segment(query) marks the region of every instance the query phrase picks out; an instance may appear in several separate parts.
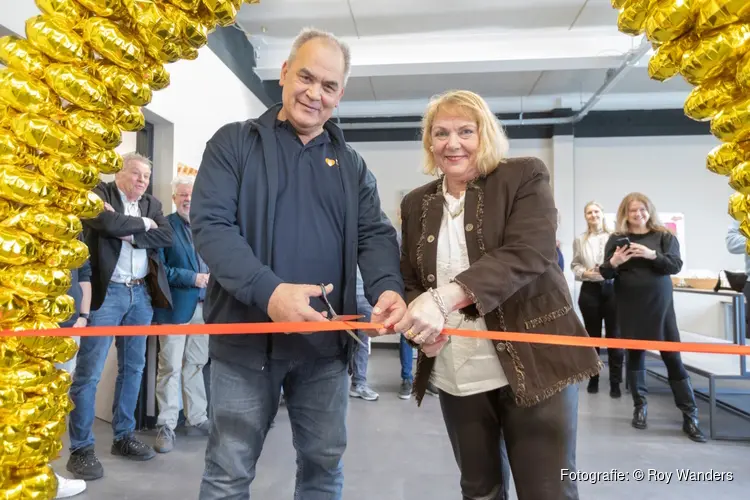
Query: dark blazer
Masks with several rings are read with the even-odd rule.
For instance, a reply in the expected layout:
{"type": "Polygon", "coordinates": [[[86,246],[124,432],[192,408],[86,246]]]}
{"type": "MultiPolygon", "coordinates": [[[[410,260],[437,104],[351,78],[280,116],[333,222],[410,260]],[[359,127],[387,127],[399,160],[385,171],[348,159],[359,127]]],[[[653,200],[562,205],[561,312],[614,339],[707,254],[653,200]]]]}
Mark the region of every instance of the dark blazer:
{"type": "MultiPolygon", "coordinates": [[[[257,119],[225,125],[207,143],[193,190],[190,216],[195,245],[211,273],[204,306],[204,317],[207,323],[268,322],[267,308],[270,296],[282,280],[273,272],[272,251],[275,229],[275,215],[279,182],[278,144],[274,127],[281,105],[274,105],[257,119]]],[[[339,314],[356,314],[356,268],[360,268],[368,301],[373,302],[386,290],[403,294],[403,283],[399,268],[399,255],[396,231],[381,209],[376,180],[361,157],[345,141],[342,130],[331,121],[325,124],[339,161],[346,205],[344,232],[345,247],[343,264],[345,281],[342,291],[345,304],[339,314]]],[[[230,360],[248,366],[263,366],[271,348],[270,335],[213,335],[210,340],[210,355],[212,359],[230,360]]],[[[345,334],[350,356],[356,344],[345,334]]]]}
{"type": "Polygon", "coordinates": [[[183,218],[176,212],[169,215],[167,219],[173,230],[173,243],[171,247],[165,248],[159,250],[160,257],[164,263],[172,299],[172,309],[158,308],[154,310],[154,322],[162,324],[186,324],[191,320],[199,300],[200,288],[195,286],[195,281],[199,268],[195,250],[188,238],[189,229],[183,218]]]}
{"type": "MultiPolygon", "coordinates": [[[[454,279],[475,302],[460,311],[468,318],[484,317],[489,329],[495,331],[530,332],[578,336],[587,336],[586,330],[575,313],[567,283],[557,261],[556,240],[557,213],[550,184],[550,174],[543,162],[535,158],[507,159],[491,173],[469,184],[465,200],[465,238],[471,266],[454,279]]],[[[598,373],[602,366],[594,349],[537,344],[493,341],[500,361],[519,406],[532,406],[569,386],[598,373]]],[[[442,177],[409,193],[402,201],[402,244],[401,267],[409,303],[436,284],[437,242],[443,211],[442,177]]],[[[419,351],[414,389],[419,403],[422,399],[435,362],[419,351]]]]}
{"type": "Polygon", "coordinates": [[[146,278],[154,307],[171,307],[171,296],[164,266],[158,254],[158,249],[172,245],[172,229],[163,214],[161,202],[152,196],[145,193],[141,198],[139,204],[142,216],[152,218],[159,228],[146,231],[142,218],[124,215],[124,208],[117,185],[113,181],[108,183],[100,183],[93,190],[97,195],[114,208],[115,212],[105,210],[94,219],[82,219],[85,241],[89,249],[92,274],[92,310],[98,310],[103,302],[122,247],[122,241],[118,237],[134,235],[134,247],[147,250],[149,261],[149,272],[146,278]]]}

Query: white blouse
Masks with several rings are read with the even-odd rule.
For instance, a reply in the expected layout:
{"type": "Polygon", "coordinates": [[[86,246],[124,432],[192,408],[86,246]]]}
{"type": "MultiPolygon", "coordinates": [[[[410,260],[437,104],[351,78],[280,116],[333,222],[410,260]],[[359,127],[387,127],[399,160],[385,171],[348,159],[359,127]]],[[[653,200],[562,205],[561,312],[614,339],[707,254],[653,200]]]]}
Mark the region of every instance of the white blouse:
{"type": "MultiPolygon", "coordinates": [[[[438,388],[454,396],[466,396],[496,389],[508,385],[508,381],[491,340],[452,336],[437,357],[430,381],[438,388]]],[[[436,283],[438,287],[449,284],[454,277],[468,268],[470,264],[466,244],[464,229],[464,213],[463,208],[465,193],[458,199],[448,194],[444,184],[443,191],[448,206],[444,208],[437,244],[437,264],[436,283]],[[460,209],[460,214],[453,218],[450,212],[457,213],[460,209]]],[[[488,329],[483,318],[471,321],[464,318],[458,310],[449,315],[444,327],[480,331],[488,329]]]]}
{"type": "Polygon", "coordinates": [[[577,281],[588,281],[582,276],[585,271],[594,269],[597,265],[601,265],[604,259],[604,253],[606,244],[610,237],[610,234],[606,232],[588,235],[584,233],[574,240],[573,249],[573,257],[571,261],[571,269],[574,273],[577,281]]]}

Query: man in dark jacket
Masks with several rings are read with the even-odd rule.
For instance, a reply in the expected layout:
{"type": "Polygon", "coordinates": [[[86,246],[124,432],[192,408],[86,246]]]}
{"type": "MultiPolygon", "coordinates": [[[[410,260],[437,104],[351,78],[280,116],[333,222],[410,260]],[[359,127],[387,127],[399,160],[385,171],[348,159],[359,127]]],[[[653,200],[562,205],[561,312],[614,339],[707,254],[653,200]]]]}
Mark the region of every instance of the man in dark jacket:
{"type": "MultiPolygon", "coordinates": [[[[151,165],[148,159],[136,154],[123,156],[124,165],[112,183],[100,183],[93,191],[113,210],[105,210],[95,218],[83,220],[85,240],[90,252],[92,293],[90,326],[150,325],[153,313],[152,304],[171,307],[170,292],[163,264],[157,249],[172,246],[172,229],[163,214],[161,202],[146,193],[151,173],[151,165]]],[[[92,480],[103,477],[103,469],[94,452],[94,437],[92,429],[95,416],[96,390],[114,337],[82,337],[70,394],[74,407],[69,419],[70,457],[66,468],[79,479],[92,480]]],[[[155,456],[153,449],[136,438],[134,414],[137,403],[145,361],[146,335],[115,337],[118,354],[118,375],[116,380],[112,422],[114,441],[111,450],[113,454],[137,461],[147,460],[155,456]]]]}
{"type": "MultiPolygon", "coordinates": [[[[360,156],[347,145],[340,129],[328,121],[342,96],[350,65],[349,49],[329,33],[305,29],[295,41],[281,74],[283,104],[272,107],[258,119],[223,126],[208,142],[193,191],[191,217],[195,246],[211,271],[204,310],[206,323],[320,321],[326,311],[320,284],[326,284],[325,292],[335,314],[356,314],[356,269],[359,264],[368,301],[374,305],[372,320],[390,327],[406,314],[396,232],[381,209],[375,180],[360,156]]],[[[212,336],[210,340],[212,416],[200,500],[248,499],[257,461],[270,424],[277,410],[282,386],[294,434],[298,468],[295,498],[337,500],[342,496],[342,458],[346,445],[346,412],[348,396],[348,364],[355,342],[344,332],[303,334],[291,331],[287,334],[212,336]]]]}

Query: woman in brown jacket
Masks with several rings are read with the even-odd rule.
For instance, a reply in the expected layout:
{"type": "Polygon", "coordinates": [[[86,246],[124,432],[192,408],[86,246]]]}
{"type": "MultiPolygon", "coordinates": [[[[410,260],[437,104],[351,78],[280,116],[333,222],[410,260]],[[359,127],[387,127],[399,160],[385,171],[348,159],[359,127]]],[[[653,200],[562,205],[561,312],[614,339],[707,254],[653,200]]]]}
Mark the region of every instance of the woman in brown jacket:
{"type": "Polygon", "coordinates": [[[565,470],[575,471],[578,383],[598,373],[602,366],[593,348],[586,348],[485,340],[440,334],[444,328],[543,333],[586,337],[585,329],[574,312],[568,286],[557,261],[556,242],[557,211],[553,200],[549,173],[542,161],[534,158],[504,158],[509,143],[486,103],[475,93],[453,90],[431,101],[423,120],[423,142],[427,174],[443,174],[436,180],[410,192],[402,201],[402,268],[410,314],[395,328],[420,347],[414,391],[420,404],[429,381],[437,387],[443,416],[461,475],[462,498],[502,500],[501,435],[505,441],[519,500],[577,500],[577,487],[565,470]]]}

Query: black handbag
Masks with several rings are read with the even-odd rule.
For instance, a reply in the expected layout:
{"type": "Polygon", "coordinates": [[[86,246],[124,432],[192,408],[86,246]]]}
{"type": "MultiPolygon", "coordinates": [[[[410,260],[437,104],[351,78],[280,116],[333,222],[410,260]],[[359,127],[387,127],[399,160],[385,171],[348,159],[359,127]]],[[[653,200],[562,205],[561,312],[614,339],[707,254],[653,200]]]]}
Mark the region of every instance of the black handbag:
{"type": "MultiPolygon", "coordinates": [[[[722,271],[725,273],[727,280],[729,284],[729,289],[741,293],[743,293],[748,277],[747,273],[741,273],[726,271],[722,271]]],[[[714,288],[714,291],[717,292],[721,289],[726,289],[726,287],[722,287],[721,278],[720,275],[714,288]]]]}

